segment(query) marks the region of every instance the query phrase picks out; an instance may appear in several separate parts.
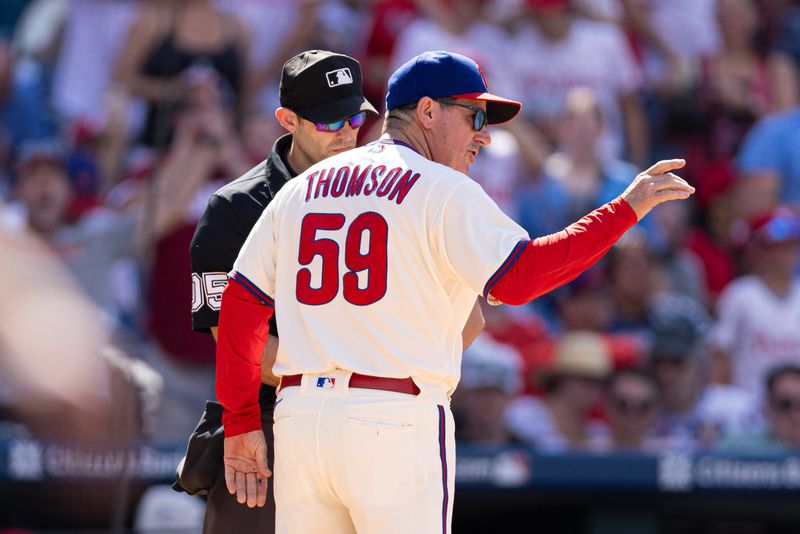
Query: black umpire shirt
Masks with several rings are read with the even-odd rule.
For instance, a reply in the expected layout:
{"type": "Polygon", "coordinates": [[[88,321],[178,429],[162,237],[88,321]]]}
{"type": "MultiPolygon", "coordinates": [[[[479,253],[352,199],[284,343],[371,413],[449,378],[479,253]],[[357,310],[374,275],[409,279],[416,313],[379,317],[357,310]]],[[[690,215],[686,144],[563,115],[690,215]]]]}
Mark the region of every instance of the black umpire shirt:
{"type": "MultiPolygon", "coordinates": [[[[278,139],[273,146],[268,158],[242,176],[219,189],[209,200],[208,205],[196,228],[191,244],[190,252],[192,267],[192,327],[194,331],[210,333],[210,328],[218,325],[222,292],[227,281],[227,275],[232,269],[239,252],[247,237],[264,210],[284,184],[296,175],[287,162],[288,151],[292,142],[291,134],[287,134],[278,139]]],[[[262,409],[272,410],[275,398],[275,388],[262,384],[259,397],[262,409]]],[[[274,315],[270,320],[270,333],[279,336],[274,315]]]]}

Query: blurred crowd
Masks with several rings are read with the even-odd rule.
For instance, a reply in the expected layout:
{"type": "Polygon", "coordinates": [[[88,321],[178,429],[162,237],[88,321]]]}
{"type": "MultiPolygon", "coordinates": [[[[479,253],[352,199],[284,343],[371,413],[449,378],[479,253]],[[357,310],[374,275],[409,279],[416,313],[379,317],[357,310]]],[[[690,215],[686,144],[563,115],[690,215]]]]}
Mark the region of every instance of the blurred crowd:
{"type": "MultiPolygon", "coordinates": [[[[684,177],[698,189],[692,201],[663,205],[630,231],[600,263],[567,285],[525,307],[484,306],[486,330],[465,353],[461,384],[453,399],[460,441],[478,444],[523,443],[544,451],[779,450],[800,446],[800,123],[800,1],[778,0],[3,0],[0,30],[0,265],[4,266],[0,329],[0,435],[184,440],[192,430],[206,398],[213,398],[214,344],[210,336],[191,332],[190,311],[204,299],[220,299],[222,286],[192,280],[188,250],[195,225],[213,191],[265,158],[281,130],[274,117],[282,62],[300,50],[318,48],[349,54],[362,62],[368,99],[380,109],[388,75],[407,59],[425,50],[448,49],[479,61],[492,91],[524,102],[521,118],[491,130],[493,143],[481,153],[470,174],[533,237],[555,232],[622,192],[638,172],[660,157],[685,157],[684,177]],[[62,425],[79,404],[97,416],[62,425]]],[[[361,143],[378,137],[380,124],[373,121],[360,128],[361,143]]]]}

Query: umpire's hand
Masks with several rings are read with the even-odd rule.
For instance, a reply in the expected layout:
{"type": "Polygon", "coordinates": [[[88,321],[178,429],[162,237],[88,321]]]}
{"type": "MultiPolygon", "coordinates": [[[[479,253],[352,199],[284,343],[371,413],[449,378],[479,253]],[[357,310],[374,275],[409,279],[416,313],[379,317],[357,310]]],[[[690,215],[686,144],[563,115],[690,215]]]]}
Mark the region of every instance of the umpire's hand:
{"type": "Polygon", "coordinates": [[[227,488],[231,494],[235,494],[239,503],[246,503],[249,508],[265,506],[267,491],[267,478],[272,474],[267,465],[267,446],[262,430],[257,430],[224,439],[224,469],[227,488]]]}
{"type": "Polygon", "coordinates": [[[665,201],[686,199],[695,192],[694,187],[690,186],[685,180],[670,172],[684,167],[686,160],[680,159],[660,161],[638,175],[621,196],[625,199],[637,215],[639,221],[652,209],[665,201]]]}

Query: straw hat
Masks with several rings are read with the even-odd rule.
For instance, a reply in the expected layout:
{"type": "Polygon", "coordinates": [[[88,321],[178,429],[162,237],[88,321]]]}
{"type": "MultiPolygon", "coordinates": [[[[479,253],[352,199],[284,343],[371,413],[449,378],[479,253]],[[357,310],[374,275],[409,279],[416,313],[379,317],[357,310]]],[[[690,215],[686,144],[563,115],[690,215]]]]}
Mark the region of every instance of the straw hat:
{"type": "Polygon", "coordinates": [[[556,345],[555,352],[555,358],[551,367],[544,374],[551,377],[558,376],[579,377],[602,380],[611,372],[611,353],[607,340],[600,334],[588,331],[571,331],[561,336],[556,345]]]}

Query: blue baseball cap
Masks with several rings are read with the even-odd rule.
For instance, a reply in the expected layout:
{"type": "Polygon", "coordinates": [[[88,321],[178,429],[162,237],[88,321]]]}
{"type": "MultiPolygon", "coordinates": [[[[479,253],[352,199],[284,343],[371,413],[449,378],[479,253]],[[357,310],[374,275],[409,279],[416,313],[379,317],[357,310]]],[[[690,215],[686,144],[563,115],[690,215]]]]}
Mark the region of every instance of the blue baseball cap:
{"type": "Polygon", "coordinates": [[[62,168],[66,171],[68,162],[68,156],[66,148],[60,140],[54,139],[35,139],[23,142],[18,149],[15,169],[17,175],[21,175],[29,170],[38,164],[46,164],[62,168]]]}
{"type": "Polygon", "coordinates": [[[800,241],[800,217],[794,213],[792,209],[786,206],[779,205],[766,212],[754,216],[749,222],[749,239],[765,245],[800,241]]]}
{"type": "Polygon", "coordinates": [[[391,110],[417,101],[426,96],[433,99],[447,97],[458,99],[484,100],[487,105],[487,118],[489,124],[497,124],[509,121],[517,115],[521,109],[521,103],[494,95],[489,92],[480,67],[475,61],[462,55],[444,51],[430,51],[421,54],[411,59],[396,70],[389,79],[386,99],[387,109],[391,110]]]}

